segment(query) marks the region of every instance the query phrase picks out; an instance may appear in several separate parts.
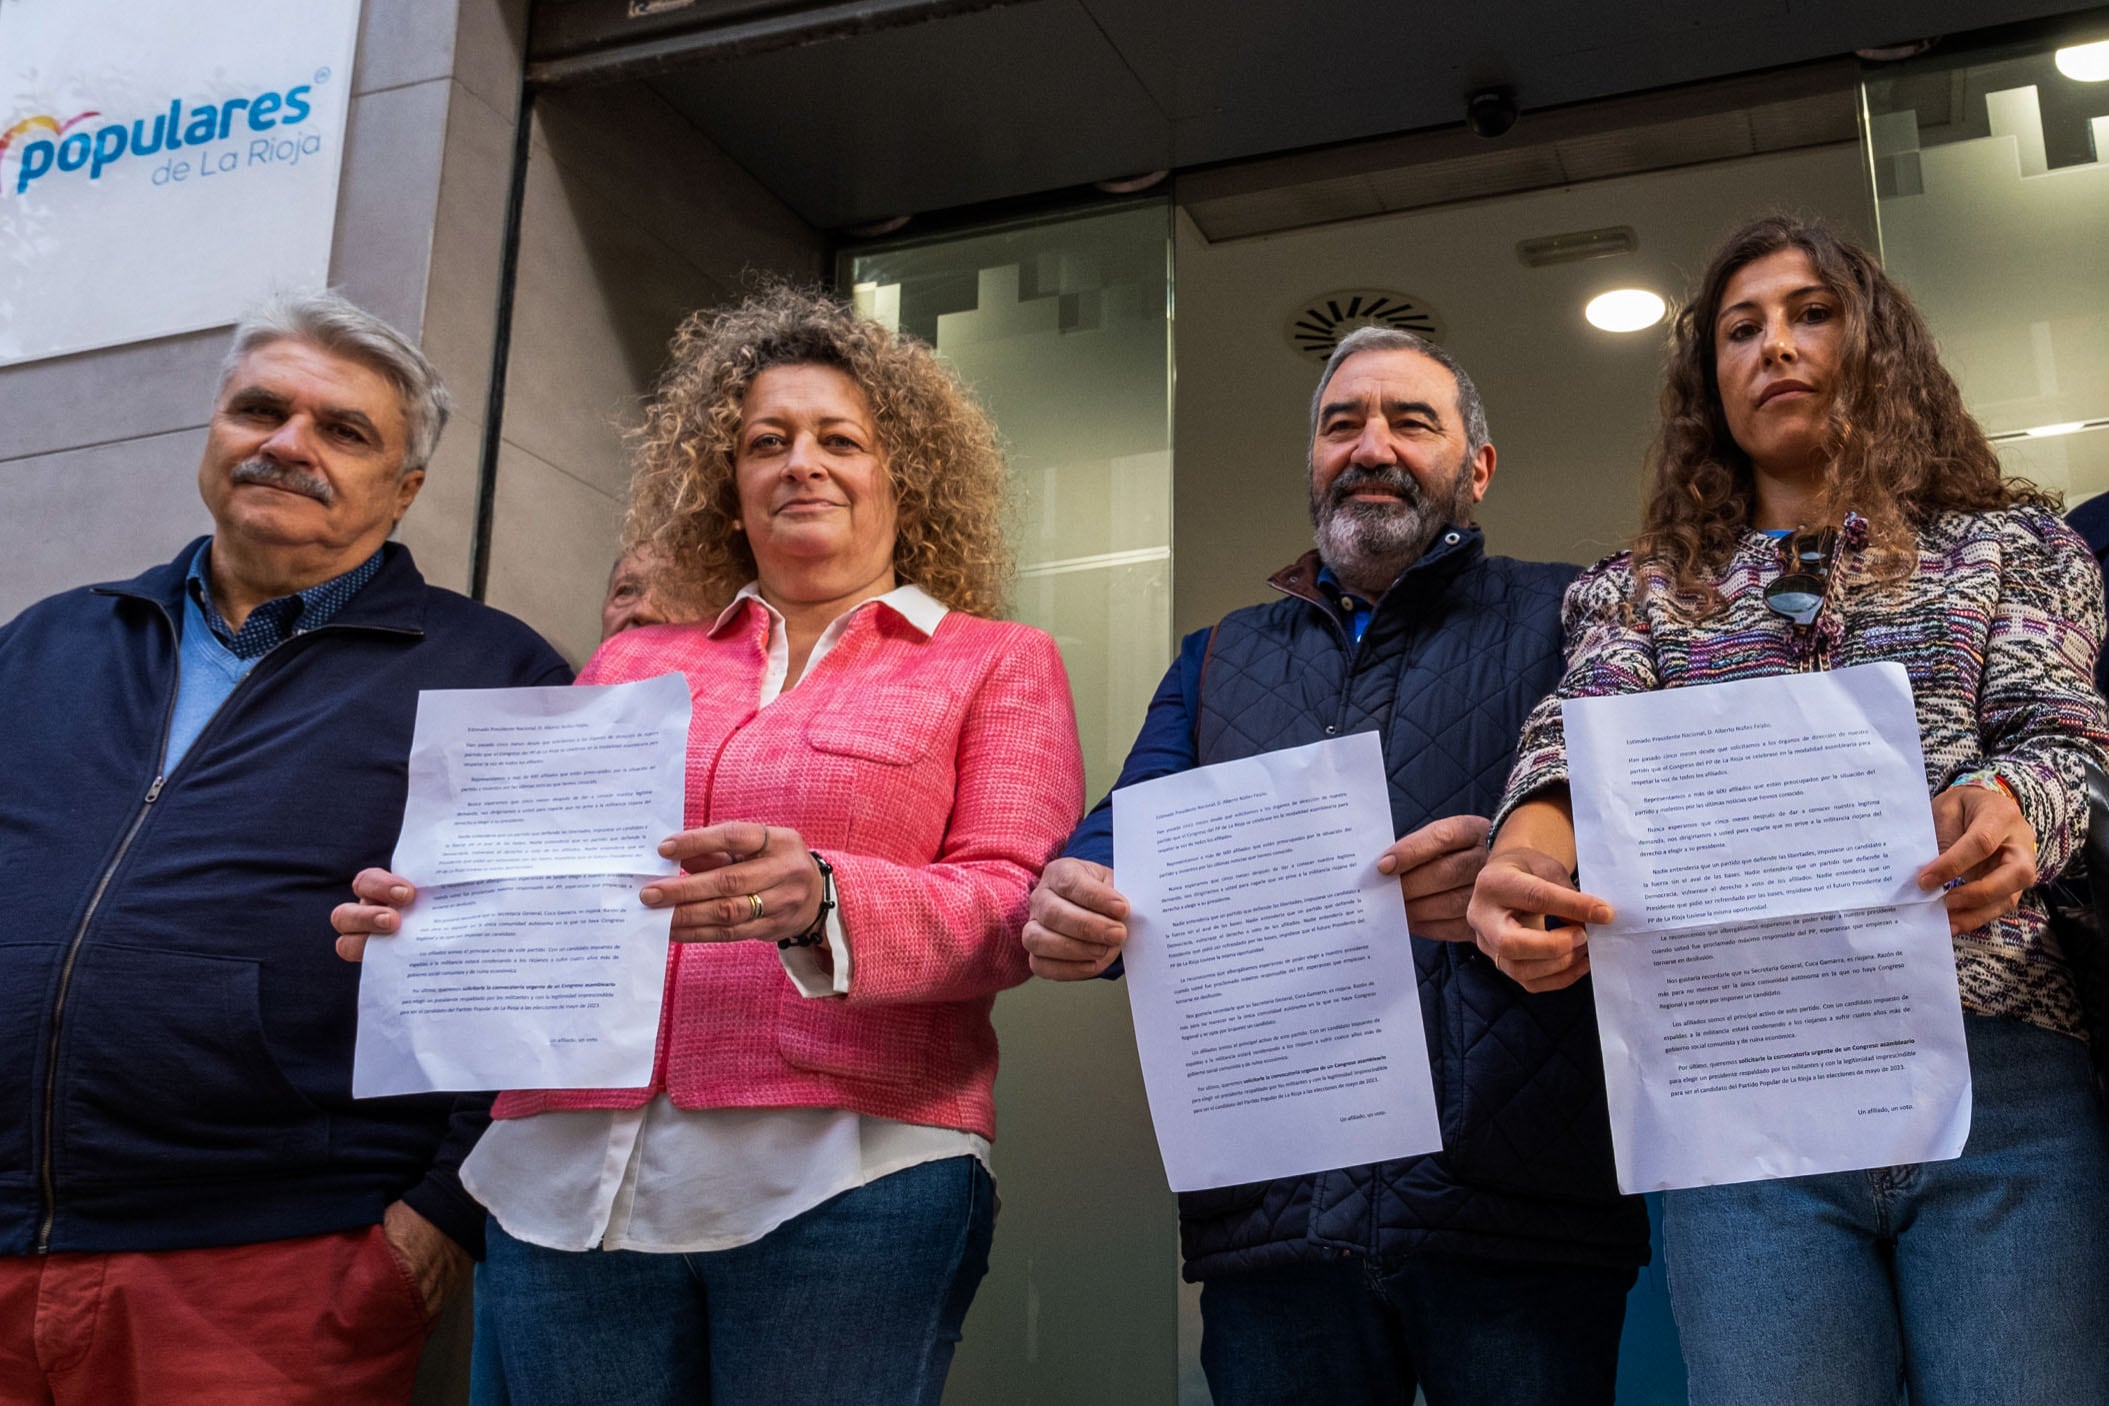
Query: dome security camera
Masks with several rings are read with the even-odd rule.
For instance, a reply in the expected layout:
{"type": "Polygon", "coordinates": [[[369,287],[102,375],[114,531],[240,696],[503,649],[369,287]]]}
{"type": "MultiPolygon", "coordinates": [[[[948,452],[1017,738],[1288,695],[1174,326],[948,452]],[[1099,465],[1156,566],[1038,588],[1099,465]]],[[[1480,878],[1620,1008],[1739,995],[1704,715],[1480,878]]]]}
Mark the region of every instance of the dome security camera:
{"type": "Polygon", "coordinates": [[[1467,101],[1466,121],[1471,130],[1482,138],[1496,138],[1506,134],[1515,124],[1520,113],[1513,90],[1506,87],[1491,87],[1472,92],[1467,101]]]}

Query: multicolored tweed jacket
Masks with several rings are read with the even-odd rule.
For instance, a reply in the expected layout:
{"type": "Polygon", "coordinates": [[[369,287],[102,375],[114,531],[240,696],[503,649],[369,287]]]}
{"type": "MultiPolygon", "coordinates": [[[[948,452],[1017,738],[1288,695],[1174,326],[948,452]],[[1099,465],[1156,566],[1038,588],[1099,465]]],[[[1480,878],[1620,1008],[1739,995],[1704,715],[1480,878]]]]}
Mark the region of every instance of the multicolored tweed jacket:
{"type": "MultiPolygon", "coordinates": [[[[1568,669],[1558,689],[1530,714],[1496,824],[1520,801],[1567,777],[1559,701],[1889,661],[1905,665],[1914,692],[1930,791],[1937,792],[1969,773],[1988,771],[2011,790],[2037,835],[2039,876],[2047,880],[2063,870],[2085,839],[2083,762],[2109,753],[2109,725],[2092,677],[2104,630],[2102,577],[2082,540],[2052,513],[2028,507],[1972,515],[1942,514],[1919,532],[1916,572],[1889,586],[1872,580],[1867,569],[1867,523],[1849,516],[1840,538],[1827,599],[1813,625],[1797,627],[1765,607],[1762,590],[1782,569],[1781,547],[1761,532],[1747,532],[1718,584],[1727,609],[1697,624],[1670,611],[1658,585],[1636,611],[1630,553],[1607,558],[1574,581],[1563,604],[1568,669]]],[[[1978,1013],[2019,1018],[2060,1033],[2081,1035],[2077,990],[2048,936],[2040,895],[2032,890],[2015,912],[1954,939],[1963,1004],[1978,1013]]]]}

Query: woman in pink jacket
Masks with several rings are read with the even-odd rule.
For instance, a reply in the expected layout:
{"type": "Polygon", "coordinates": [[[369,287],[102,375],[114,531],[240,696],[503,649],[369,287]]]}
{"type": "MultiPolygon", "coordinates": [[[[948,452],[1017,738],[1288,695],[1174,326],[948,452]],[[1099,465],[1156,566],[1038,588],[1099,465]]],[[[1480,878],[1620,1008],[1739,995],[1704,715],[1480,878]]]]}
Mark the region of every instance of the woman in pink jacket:
{"type": "MultiPolygon", "coordinates": [[[[493,1215],[478,1318],[495,1341],[514,1406],[580,1402],[936,1403],[991,1241],[995,994],[1028,975],[1017,937],[1030,888],[1081,812],[1081,764],[1066,674],[1047,634],[998,619],[1009,563],[1000,528],[1006,471],[990,421],[928,349],[819,296],[782,289],[685,323],[644,429],[624,539],[669,564],[659,588],[703,607],[697,622],[626,630],[602,644],[578,682],[604,685],[681,671],[692,689],[687,825],[661,847],[685,872],[644,886],[642,902],[672,910],[673,947],[652,1083],[644,1089],[507,1092],[462,1178],[493,1215]]],[[[335,918],[345,955],[394,926],[409,885],[370,869],[335,918]]]]}

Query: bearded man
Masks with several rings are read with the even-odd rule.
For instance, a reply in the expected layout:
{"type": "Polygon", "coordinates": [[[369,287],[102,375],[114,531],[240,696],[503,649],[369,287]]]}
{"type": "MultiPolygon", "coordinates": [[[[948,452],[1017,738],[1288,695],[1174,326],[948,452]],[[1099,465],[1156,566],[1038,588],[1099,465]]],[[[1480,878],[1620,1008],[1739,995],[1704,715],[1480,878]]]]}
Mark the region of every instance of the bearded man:
{"type": "MultiPolygon", "coordinates": [[[[1548,999],[1502,978],[1474,947],[1463,914],[1525,713],[1561,676],[1560,598],[1575,569],[1488,556],[1472,517],[1497,464],[1473,381],[1442,349],[1405,332],[1365,327],[1340,342],[1313,394],[1308,474],[1317,548],[1269,579],[1283,599],[1239,610],[1187,638],[1153,700],[1117,785],[1356,732],[1377,732],[1384,748],[1396,840],[1376,861],[1404,890],[1445,1143],[1440,1153],[1180,1196],[1185,1277],[1202,1282],[1203,1363],[1217,1406],[1410,1401],[1417,1387],[1445,1406],[1610,1406],[1627,1290],[1649,1255],[1645,1211],[1616,1192],[1592,999],[1585,981],[1548,999]]],[[[1113,974],[1125,935],[1108,797],[1089,814],[1037,886],[1023,939],[1037,976],[1064,981],[1113,974]]]]}

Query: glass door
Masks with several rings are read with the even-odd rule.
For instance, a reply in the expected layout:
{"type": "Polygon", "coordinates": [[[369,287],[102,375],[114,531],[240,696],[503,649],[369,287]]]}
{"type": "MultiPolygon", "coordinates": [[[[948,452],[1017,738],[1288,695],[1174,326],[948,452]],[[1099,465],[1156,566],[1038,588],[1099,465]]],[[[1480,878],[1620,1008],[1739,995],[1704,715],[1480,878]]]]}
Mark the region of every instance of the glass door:
{"type": "Polygon", "coordinates": [[[2010,471],[2065,495],[2068,507],[2109,488],[2109,252],[2109,20],[2065,42],[1931,55],[1875,72],[1863,85],[1884,266],[1909,290],[1939,340],[1943,358],[2010,471]]]}
{"type": "MultiPolygon", "coordinates": [[[[1012,615],[1056,637],[1070,676],[1087,767],[1087,804],[1109,788],[1172,653],[1171,205],[1154,200],[917,242],[853,249],[842,256],[837,276],[866,314],[928,340],[980,395],[1006,440],[1014,478],[1018,572],[1012,615]]],[[[948,1384],[947,1401],[1158,1406],[1174,1398],[1178,1362],[1176,1210],[1157,1160],[1122,989],[1111,981],[1062,986],[1035,982],[1001,997],[994,1013],[1002,1050],[996,1171],[1003,1201],[991,1261],[948,1384]]]]}

